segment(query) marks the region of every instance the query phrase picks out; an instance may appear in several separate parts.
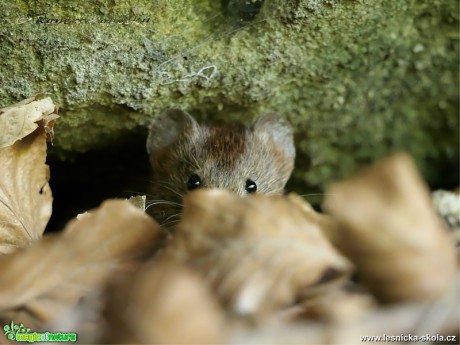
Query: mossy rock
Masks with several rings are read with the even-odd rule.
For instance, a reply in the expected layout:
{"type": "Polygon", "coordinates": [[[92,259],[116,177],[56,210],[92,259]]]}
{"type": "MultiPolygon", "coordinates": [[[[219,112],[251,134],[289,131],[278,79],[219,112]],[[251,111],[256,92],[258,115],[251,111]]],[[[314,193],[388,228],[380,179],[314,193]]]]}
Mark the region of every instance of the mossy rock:
{"type": "Polygon", "coordinates": [[[371,2],[364,0],[264,0],[251,5],[242,0],[215,1],[211,0],[184,1],[172,0],[100,0],[93,2],[75,2],[63,0],[1,1],[0,52],[0,107],[38,93],[46,92],[59,104],[62,117],[57,124],[53,156],[64,158],[96,148],[106,147],[125,138],[127,133],[145,125],[166,107],[179,106],[207,122],[248,121],[266,111],[277,111],[289,120],[295,129],[298,157],[291,189],[322,189],[327,183],[350,175],[357,167],[398,150],[407,150],[415,157],[424,175],[432,186],[452,186],[458,183],[459,148],[459,84],[459,2],[455,0],[384,0],[371,2]]]}

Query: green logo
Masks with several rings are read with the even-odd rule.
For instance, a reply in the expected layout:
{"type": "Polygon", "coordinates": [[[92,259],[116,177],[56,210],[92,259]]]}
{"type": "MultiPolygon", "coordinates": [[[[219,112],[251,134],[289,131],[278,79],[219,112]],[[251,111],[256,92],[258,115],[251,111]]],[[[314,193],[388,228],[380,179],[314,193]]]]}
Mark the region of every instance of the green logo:
{"type": "Polygon", "coordinates": [[[41,342],[76,342],[77,338],[77,333],[63,333],[59,332],[55,333],[45,332],[37,332],[29,333],[31,328],[26,328],[23,324],[17,325],[12,321],[9,325],[4,325],[3,329],[6,337],[10,340],[20,342],[27,342],[31,343],[40,341],[41,342]]]}

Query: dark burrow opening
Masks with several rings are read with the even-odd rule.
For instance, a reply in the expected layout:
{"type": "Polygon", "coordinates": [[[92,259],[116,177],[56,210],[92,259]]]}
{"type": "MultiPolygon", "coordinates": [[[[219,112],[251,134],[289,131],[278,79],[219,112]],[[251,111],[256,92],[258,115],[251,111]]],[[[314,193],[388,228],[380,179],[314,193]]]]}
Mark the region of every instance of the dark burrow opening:
{"type": "Polygon", "coordinates": [[[54,156],[52,151],[58,149],[48,145],[48,156],[47,163],[50,167],[50,184],[53,195],[53,211],[45,232],[54,232],[63,230],[67,222],[79,214],[97,207],[105,200],[109,198],[128,198],[135,195],[144,195],[148,193],[147,189],[151,173],[149,161],[145,146],[147,129],[140,129],[132,132],[120,142],[111,143],[109,147],[94,150],[73,156],[70,160],[62,161],[54,156]]]}

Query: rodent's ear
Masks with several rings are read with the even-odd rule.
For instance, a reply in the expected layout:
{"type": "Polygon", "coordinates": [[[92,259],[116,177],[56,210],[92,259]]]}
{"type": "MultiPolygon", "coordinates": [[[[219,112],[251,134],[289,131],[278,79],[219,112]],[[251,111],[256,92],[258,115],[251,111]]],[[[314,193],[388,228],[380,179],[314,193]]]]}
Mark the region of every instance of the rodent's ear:
{"type": "Polygon", "coordinates": [[[267,113],[258,119],[254,126],[254,133],[260,135],[263,139],[271,141],[275,143],[283,152],[286,158],[291,159],[295,159],[295,149],[292,129],[290,125],[276,113],[267,113]]]}
{"type": "Polygon", "coordinates": [[[192,134],[198,129],[199,125],[192,116],[178,108],[172,108],[166,110],[158,117],[151,124],[147,140],[147,151],[150,155],[157,150],[165,147],[171,144],[182,134],[186,132],[192,134]]]}

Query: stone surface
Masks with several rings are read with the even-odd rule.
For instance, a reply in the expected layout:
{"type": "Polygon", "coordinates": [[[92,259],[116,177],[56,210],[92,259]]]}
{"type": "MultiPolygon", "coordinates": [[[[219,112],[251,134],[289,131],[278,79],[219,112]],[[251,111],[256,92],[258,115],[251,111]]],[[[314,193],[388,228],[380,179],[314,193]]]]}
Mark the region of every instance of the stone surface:
{"type": "Polygon", "coordinates": [[[213,0],[180,1],[176,0],[100,0],[92,2],[77,2],[62,0],[0,1],[0,77],[0,108],[40,92],[47,93],[60,104],[61,119],[57,125],[53,155],[63,158],[98,147],[104,147],[124,138],[127,132],[145,125],[165,107],[179,106],[205,121],[216,122],[239,120],[248,121],[265,111],[277,110],[292,123],[295,129],[298,152],[295,180],[301,184],[320,188],[330,181],[349,175],[356,167],[399,149],[406,149],[415,157],[425,177],[434,185],[458,183],[459,146],[458,85],[459,48],[459,2],[455,0],[355,0],[265,0],[261,12],[252,21],[248,5],[242,0],[217,1],[213,0]],[[223,12],[222,3],[231,10],[223,12]]]}

